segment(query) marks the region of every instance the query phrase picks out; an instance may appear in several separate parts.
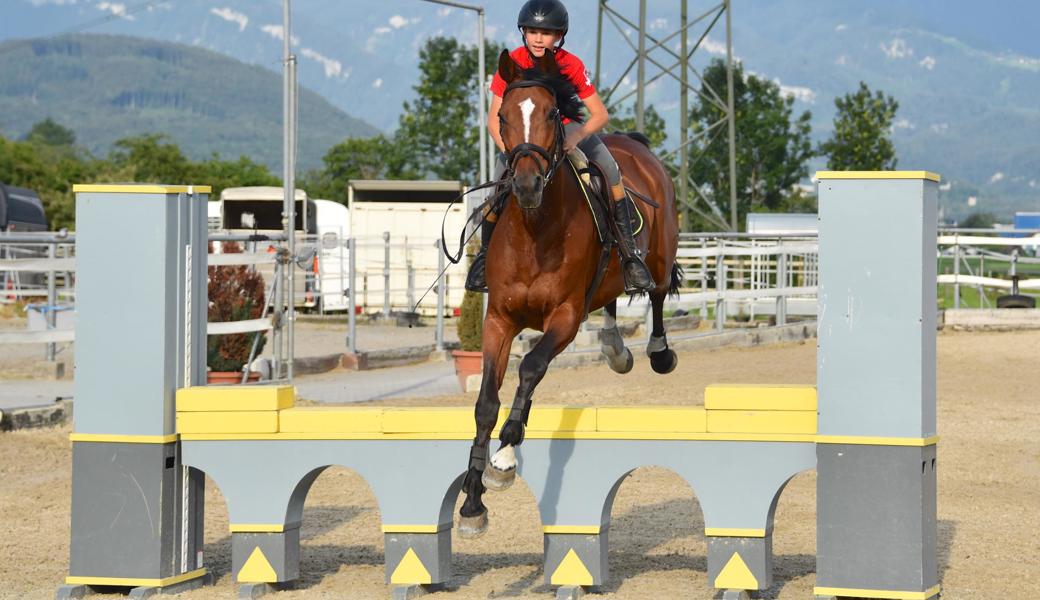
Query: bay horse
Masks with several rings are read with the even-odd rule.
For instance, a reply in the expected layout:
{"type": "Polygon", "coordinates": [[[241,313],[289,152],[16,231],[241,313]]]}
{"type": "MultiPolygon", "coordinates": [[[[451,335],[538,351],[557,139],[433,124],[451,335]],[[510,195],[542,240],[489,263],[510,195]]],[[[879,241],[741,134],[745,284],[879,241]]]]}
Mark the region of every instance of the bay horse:
{"type": "MultiPolygon", "coordinates": [[[[509,195],[488,248],[487,265],[488,303],[482,338],[483,378],[475,409],[476,433],[462,489],[467,496],[460,510],[459,535],[466,538],[480,536],[488,527],[487,509],[480,498],[486,489],[502,490],[513,484],[517,463],[514,448],[522,442],[534,390],[543,377],[551,360],[571,343],[588,311],[605,308],[606,322],[601,335],[601,349],[614,372],[627,373],[633,366],[632,354],[623,343],[616,326],[616,299],[625,291],[618,254],[612,250],[607,269],[593,292],[602,250],[594,219],[574,171],[564,163],[562,116],[580,122],[582,106],[571,83],[562,75],[551,51],[536,61],[535,69],[523,70],[503,51],[497,69],[507,84],[500,111],[502,135],[507,154],[509,195]],[[545,332],[519,365],[520,380],[509,416],[501,430],[499,451],[488,461],[488,445],[500,411],[499,395],[514,337],[526,327],[545,332]]],[[[607,135],[602,138],[617,161],[627,187],[655,203],[637,203],[644,225],[637,239],[657,286],[649,294],[653,315],[653,329],[647,349],[652,368],[659,373],[670,373],[678,363],[674,351],[668,348],[662,317],[663,302],[669,293],[677,291],[682,274],[675,262],[678,240],[678,226],[673,183],[667,171],[648,146],[626,135],[607,135]]]]}

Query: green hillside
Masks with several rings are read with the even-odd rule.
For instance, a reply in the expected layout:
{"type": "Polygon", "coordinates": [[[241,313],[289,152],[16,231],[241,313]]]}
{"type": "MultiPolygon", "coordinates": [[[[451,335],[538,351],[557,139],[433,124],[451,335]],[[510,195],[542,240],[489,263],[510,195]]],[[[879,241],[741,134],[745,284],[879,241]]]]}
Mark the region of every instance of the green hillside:
{"type": "MultiPolygon", "coordinates": [[[[204,158],[216,153],[231,159],[244,154],[281,174],[282,96],[281,77],[272,71],[197,47],[132,37],[104,35],[72,35],[59,37],[8,41],[0,45],[0,133],[11,138],[22,138],[34,123],[49,117],[76,132],[77,142],[97,155],[107,153],[113,142],[124,137],[148,133],[165,133],[193,158],[204,158]]],[[[379,133],[376,128],[339,110],[317,94],[301,88],[298,160],[300,171],[319,166],[326,149],[348,137],[366,137],[379,133]]]]}

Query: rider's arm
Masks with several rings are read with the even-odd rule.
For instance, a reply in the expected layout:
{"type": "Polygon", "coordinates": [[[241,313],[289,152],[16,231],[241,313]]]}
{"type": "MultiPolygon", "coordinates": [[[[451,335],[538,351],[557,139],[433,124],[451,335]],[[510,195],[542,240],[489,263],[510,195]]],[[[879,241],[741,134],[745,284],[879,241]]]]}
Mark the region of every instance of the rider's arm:
{"type": "Polygon", "coordinates": [[[492,94],[492,99],[487,124],[488,130],[495,144],[501,152],[505,152],[504,144],[501,138],[499,116],[498,116],[502,103],[502,98],[496,94],[492,94]]]}
{"type": "Polygon", "coordinates": [[[589,136],[598,132],[606,125],[609,120],[609,115],[605,106],[597,93],[594,93],[583,100],[589,113],[580,130],[572,131],[567,137],[565,144],[565,149],[569,151],[578,145],[583,140],[589,136]]]}

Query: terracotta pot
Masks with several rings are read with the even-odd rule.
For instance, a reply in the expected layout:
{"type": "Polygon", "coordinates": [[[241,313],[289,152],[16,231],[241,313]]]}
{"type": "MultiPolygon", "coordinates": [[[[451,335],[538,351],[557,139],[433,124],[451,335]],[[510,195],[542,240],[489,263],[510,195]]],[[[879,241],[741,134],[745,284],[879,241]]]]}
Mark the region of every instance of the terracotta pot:
{"type": "Polygon", "coordinates": [[[451,352],[454,359],[455,370],[462,390],[466,392],[466,380],[471,375],[482,373],[482,352],[476,351],[469,351],[455,350],[451,352]]]}
{"type": "MultiPolygon", "coordinates": [[[[207,384],[240,384],[242,381],[242,371],[209,371],[207,374],[207,384]]],[[[260,373],[250,371],[246,382],[257,382],[260,378],[260,373]]]]}

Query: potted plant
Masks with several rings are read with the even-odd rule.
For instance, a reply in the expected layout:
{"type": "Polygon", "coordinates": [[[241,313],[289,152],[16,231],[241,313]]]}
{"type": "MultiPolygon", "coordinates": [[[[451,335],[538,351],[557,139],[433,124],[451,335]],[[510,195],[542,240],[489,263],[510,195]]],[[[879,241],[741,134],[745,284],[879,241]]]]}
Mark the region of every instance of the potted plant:
{"type": "MultiPolygon", "coordinates": [[[[469,376],[481,373],[482,369],[482,357],[483,297],[481,293],[467,290],[464,295],[459,317],[456,325],[460,343],[460,349],[452,352],[456,373],[463,391],[466,391],[466,382],[469,376]]],[[[471,260],[477,249],[476,241],[470,244],[467,253],[471,260]]]]}
{"type": "MultiPolygon", "coordinates": [[[[208,318],[209,322],[230,322],[262,318],[265,305],[264,280],[259,273],[245,265],[208,267],[208,318]]],[[[265,342],[265,331],[258,332],[207,336],[207,347],[208,383],[240,383],[252,350],[254,339],[258,336],[256,354],[261,352],[265,342]]],[[[226,242],[222,246],[223,253],[238,253],[242,251],[238,243],[226,242]]],[[[259,380],[260,373],[249,372],[248,381],[259,380]]]]}

